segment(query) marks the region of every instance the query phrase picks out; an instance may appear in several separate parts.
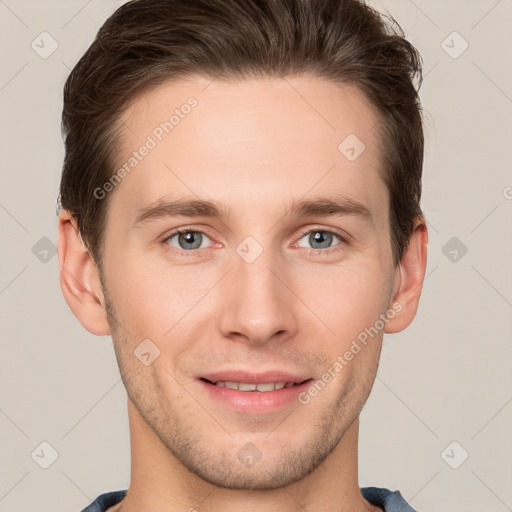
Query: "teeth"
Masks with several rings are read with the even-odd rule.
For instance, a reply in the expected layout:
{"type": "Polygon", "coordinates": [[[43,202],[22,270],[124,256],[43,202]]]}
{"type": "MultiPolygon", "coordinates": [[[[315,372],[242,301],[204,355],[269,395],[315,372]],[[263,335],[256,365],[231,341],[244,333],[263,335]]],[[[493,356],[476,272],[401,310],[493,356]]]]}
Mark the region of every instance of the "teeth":
{"type": "Polygon", "coordinates": [[[239,383],[238,385],[238,389],[242,391],[252,391],[256,390],[257,385],[255,384],[239,383]]]}
{"type": "Polygon", "coordinates": [[[256,387],[257,390],[261,392],[264,392],[273,391],[276,389],[280,389],[278,386],[277,388],[275,387],[279,385],[278,384],[270,383],[266,383],[264,384],[258,384],[256,387]]]}
{"type": "Polygon", "coordinates": [[[283,382],[271,383],[257,384],[241,383],[229,381],[220,381],[215,383],[216,386],[239,390],[242,391],[252,391],[267,392],[282,389],[286,387],[291,387],[295,384],[292,382],[283,382]]]}

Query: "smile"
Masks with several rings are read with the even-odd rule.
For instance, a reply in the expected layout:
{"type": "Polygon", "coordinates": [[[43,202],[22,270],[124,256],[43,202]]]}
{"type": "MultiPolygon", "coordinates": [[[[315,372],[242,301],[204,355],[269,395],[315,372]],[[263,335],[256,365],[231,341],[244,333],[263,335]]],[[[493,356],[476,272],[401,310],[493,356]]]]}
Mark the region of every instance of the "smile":
{"type": "Polygon", "coordinates": [[[258,383],[259,384],[251,383],[236,382],[230,381],[225,381],[211,382],[204,378],[205,381],[215,385],[215,386],[228,388],[246,392],[256,391],[261,392],[269,392],[291,387],[297,385],[296,383],[292,382],[258,383]]]}
{"type": "MultiPolygon", "coordinates": [[[[201,377],[196,380],[201,386],[206,397],[218,406],[240,413],[248,415],[266,415],[283,411],[294,405],[297,406],[297,398],[299,394],[307,389],[314,379],[312,378],[307,379],[287,374],[287,380],[276,379],[277,375],[273,377],[245,374],[245,377],[239,374],[239,380],[228,380],[225,375],[223,380],[217,376],[201,377]]],[[[286,377],[282,373],[280,377],[286,377]]]]}

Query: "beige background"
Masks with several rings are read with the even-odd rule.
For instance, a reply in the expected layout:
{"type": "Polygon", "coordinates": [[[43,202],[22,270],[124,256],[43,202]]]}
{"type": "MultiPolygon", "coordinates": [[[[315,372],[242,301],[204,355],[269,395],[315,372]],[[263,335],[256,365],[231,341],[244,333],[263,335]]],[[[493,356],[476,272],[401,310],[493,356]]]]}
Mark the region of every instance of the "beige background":
{"type": "MultiPolygon", "coordinates": [[[[360,483],[398,489],[419,511],[512,511],[512,310],[512,180],[510,150],[512,143],[512,30],[512,0],[378,0],[375,5],[392,13],[424,56],[426,78],[421,94],[426,114],[426,150],[423,205],[430,229],[427,277],[417,319],[405,332],[385,337],[382,361],[372,395],[361,417],[360,483]]],[[[129,444],[125,390],[121,382],[110,338],[96,338],[84,330],[69,310],[60,292],[57,258],[52,251],[57,240],[55,209],[63,154],[60,126],[62,86],[69,72],[89,44],[102,22],[123,1],[91,0],[54,1],[0,0],[0,56],[1,158],[0,223],[1,228],[0,303],[1,354],[0,365],[0,511],[71,512],[81,510],[102,492],[126,488],[129,482],[129,444]],[[51,463],[54,449],[59,457],[46,469],[40,467],[51,463]]]]}

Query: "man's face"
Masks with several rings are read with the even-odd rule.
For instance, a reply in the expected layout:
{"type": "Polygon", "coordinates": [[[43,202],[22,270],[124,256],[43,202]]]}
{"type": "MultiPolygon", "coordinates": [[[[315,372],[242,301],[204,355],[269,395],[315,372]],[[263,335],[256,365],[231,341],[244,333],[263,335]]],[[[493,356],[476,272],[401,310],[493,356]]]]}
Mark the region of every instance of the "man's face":
{"type": "Polygon", "coordinates": [[[140,97],[124,114],[125,136],[117,170],[138,150],[140,159],[111,194],[103,259],[104,292],[111,315],[111,329],[122,378],[135,409],[174,456],[189,469],[215,485],[237,488],[273,488],[291,483],[311,472],[334,448],[357,417],[375,379],[382,339],[382,323],[375,322],[390,309],[397,273],[392,263],[388,211],[389,194],[377,173],[379,163],[375,112],[357,90],[318,79],[304,77],[284,80],[255,80],[232,84],[196,78],[163,86],[140,97]],[[194,216],[162,215],[165,208],[147,215],[148,209],[173,201],[213,201],[227,216],[220,218],[209,216],[206,210],[194,216]],[[306,201],[343,199],[364,205],[370,214],[291,211],[291,206],[306,201]],[[274,391],[244,391],[216,385],[206,380],[249,383],[308,382],[274,391]],[[179,120],[167,134],[159,124],[168,120],[177,108],[179,120]],[[361,332],[376,325],[380,333],[368,336],[366,345],[357,339],[361,332]],[[192,95],[198,102],[191,108],[182,107],[192,95]],[[149,149],[143,157],[138,149],[145,144],[149,149]],[[317,393],[307,391],[318,381],[317,393]],[[352,348],[353,358],[343,356],[352,348]]]}

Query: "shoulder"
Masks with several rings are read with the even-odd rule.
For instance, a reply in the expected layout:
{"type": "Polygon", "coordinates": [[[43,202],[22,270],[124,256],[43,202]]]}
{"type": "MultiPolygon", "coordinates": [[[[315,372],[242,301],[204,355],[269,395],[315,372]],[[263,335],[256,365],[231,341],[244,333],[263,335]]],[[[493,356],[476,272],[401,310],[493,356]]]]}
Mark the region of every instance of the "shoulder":
{"type": "Polygon", "coordinates": [[[125,497],[127,490],[119,490],[105,493],[100,495],[87,507],[80,512],[105,512],[111,507],[115,505],[121,501],[125,497]]]}
{"type": "Polygon", "coordinates": [[[373,487],[365,487],[360,489],[364,498],[372,504],[381,507],[386,512],[418,512],[408,504],[399,491],[390,491],[389,489],[373,487]]]}

